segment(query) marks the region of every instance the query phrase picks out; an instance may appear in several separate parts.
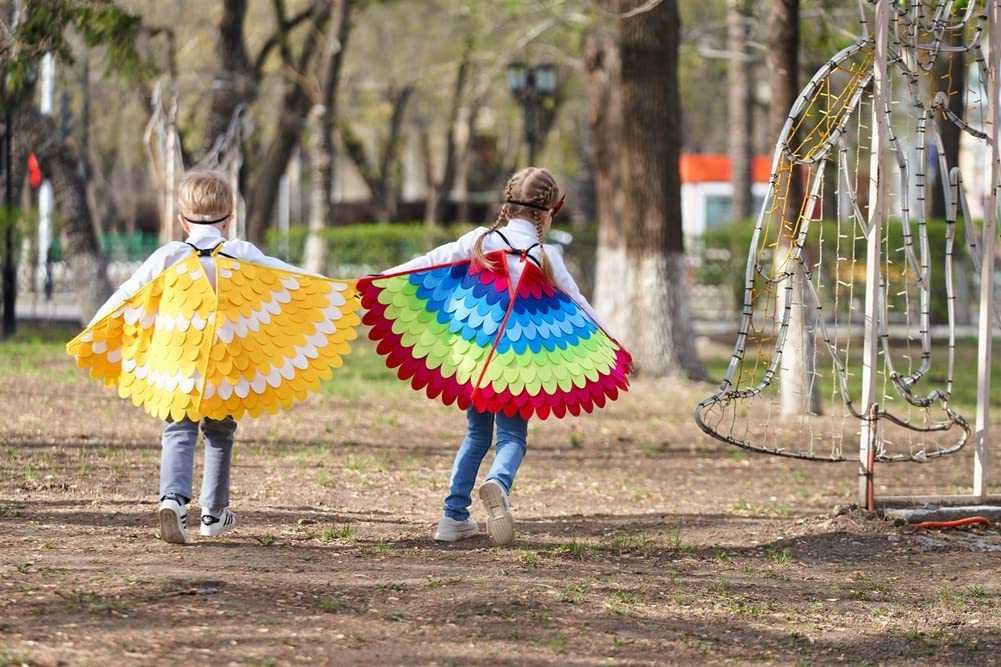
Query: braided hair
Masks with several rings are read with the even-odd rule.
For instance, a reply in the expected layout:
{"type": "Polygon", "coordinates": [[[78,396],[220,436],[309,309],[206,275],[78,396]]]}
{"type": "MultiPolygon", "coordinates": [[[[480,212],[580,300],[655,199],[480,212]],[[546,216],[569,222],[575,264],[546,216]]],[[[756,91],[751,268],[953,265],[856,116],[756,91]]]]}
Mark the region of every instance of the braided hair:
{"type": "Polygon", "coordinates": [[[544,218],[545,211],[511,202],[516,201],[523,202],[546,209],[552,208],[561,199],[561,191],[552,174],[546,169],[535,167],[528,167],[518,171],[508,180],[504,192],[504,202],[499,210],[497,218],[489,230],[478,238],[473,249],[473,260],[489,269],[496,269],[494,262],[487,258],[482,246],[486,235],[495,230],[512,218],[522,218],[533,222],[536,229],[542,259],[541,263],[543,272],[549,281],[553,281],[552,268],[543,245],[547,222],[544,218]]]}

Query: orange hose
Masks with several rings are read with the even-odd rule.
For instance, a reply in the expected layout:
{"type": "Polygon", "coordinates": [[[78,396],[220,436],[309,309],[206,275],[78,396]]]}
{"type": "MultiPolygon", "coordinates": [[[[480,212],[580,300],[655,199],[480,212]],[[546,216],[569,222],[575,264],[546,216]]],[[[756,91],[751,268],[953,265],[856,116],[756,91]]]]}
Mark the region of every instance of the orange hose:
{"type": "Polygon", "coordinates": [[[920,529],[930,529],[957,528],[978,525],[988,528],[991,526],[990,520],[982,516],[970,517],[947,521],[928,521],[912,524],[912,527],[920,529]]]}

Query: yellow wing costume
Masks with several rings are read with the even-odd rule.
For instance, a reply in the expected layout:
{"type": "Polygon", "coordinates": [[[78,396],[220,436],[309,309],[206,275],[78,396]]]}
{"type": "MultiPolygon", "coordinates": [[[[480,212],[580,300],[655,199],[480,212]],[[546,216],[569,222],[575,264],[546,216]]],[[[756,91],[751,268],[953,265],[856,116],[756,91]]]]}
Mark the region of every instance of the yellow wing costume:
{"type": "Polygon", "coordinates": [[[95,378],[159,419],[191,419],[257,416],[300,401],[331,377],[333,368],[341,367],[360,322],[354,281],[340,281],[286,271],[217,254],[218,246],[212,255],[216,270],[216,290],[211,286],[196,251],[166,269],[115,310],[87,328],[66,346],[69,354],[95,378]]]}

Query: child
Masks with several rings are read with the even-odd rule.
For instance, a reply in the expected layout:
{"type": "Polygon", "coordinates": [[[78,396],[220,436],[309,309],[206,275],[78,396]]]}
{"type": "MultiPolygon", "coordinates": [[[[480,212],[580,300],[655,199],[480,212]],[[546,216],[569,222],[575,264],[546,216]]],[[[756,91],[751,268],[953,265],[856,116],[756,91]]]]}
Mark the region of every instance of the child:
{"type": "Polygon", "coordinates": [[[157,250],[104,304],[85,331],[68,344],[68,352],[95,377],[166,422],[162,436],[159,519],[160,537],[168,543],[186,543],[187,505],[191,498],[194,450],[200,427],[205,443],[200,535],[216,537],[236,527],[236,516],[229,508],[230,463],[236,420],[248,411],[253,417],[265,410],[273,412],[303,398],[340,366],[359,321],[353,285],[306,273],[263,253],[249,242],[224,238],[232,219],[234,195],[225,177],[209,170],[187,172],[178,189],[179,222],[188,236],[185,242],[171,242],[157,250]]]}
{"type": "Polygon", "coordinates": [[[531,166],[514,174],[507,184],[499,216],[491,228],[478,228],[390,271],[358,281],[364,307],[369,310],[363,321],[374,327],[370,333],[390,367],[399,367],[398,376],[448,404],[455,402],[467,412],[467,433],[454,460],[449,492],[433,539],[449,543],[477,535],[477,524],[470,517],[471,494],[481,462],[490,447],[496,426],[496,455],[478,495],[488,511],[487,531],[495,544],[508,544],[514,539],[514,523],[508,498],[525,452],[529,416],[578,414],[617,396],[618,390],[627,388],[630,357],[599,325],[597,316],[582,295],[559,255],[542,243],[564,199],[551,173],[531,166]]]}

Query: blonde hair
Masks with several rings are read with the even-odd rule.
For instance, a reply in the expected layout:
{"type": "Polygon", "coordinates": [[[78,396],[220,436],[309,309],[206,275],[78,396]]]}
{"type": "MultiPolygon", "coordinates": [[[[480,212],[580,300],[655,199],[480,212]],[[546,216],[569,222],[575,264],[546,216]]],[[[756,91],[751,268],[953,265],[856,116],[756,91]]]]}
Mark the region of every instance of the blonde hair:
{"type": "Polygon", "coordinates": [[[204,170],[194,170],[186,173],[180,183],[177,192],[177,204],[179,213],[190,221],[200,222],[228,217],[233,211],[233,191],[226,177],[219,172],[204,170]]]}
{"type": "Polygon", "coordinates": [[[495,230],[512,218],[522,218],[534,222],[537,234],[542,261],[542,270],[548,280],[553,281],[553,272],[543,245],[546,230],[543,218],[545,211],[512,203],[514,201],[530,204],[550,210],[561,199],[561,191],[552,174],[544,168],[528,167],[518,171],[510,177],[504,191],[505,201],[501,207],[497,218],[489,230],[478,238],[473,249],[473,260],[488,269],[496,269],[494,263],[486,257],[483,247],[484,240],[487,234],[495,230]]]}

